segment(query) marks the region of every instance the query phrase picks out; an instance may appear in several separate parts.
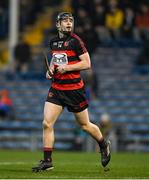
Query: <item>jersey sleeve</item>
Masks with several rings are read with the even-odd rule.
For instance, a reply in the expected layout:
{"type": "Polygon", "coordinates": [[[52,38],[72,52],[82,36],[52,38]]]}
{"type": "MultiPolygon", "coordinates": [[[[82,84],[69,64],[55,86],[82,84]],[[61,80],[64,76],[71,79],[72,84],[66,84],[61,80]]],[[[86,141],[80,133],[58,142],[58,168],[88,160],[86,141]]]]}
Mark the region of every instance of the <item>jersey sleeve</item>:
{"type": "Polygon", "coordinates": [[[87,52],[87,50],[84,43],[81,38],[77,36],[75,39],[75,48],[78,56],[79,56],[87,52]]]}

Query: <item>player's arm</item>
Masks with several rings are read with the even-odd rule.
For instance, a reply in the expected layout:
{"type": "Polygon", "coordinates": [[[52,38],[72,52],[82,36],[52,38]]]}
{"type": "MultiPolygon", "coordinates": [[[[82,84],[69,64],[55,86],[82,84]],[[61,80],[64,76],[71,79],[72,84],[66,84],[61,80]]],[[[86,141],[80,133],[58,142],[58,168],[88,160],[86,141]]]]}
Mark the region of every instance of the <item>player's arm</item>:
{"type": "Polygon", "coordinates": [[[58,70],[60,73],[64,73],[70,71],[78,71],[87,69],[91,68],[90,56],[89,55],[82,40],[79,37],[75,39],[74,44],[74,48],[77,53],[78,56],[80,60],[78,63],[74,64],[60,66],[59,65],[58,70]]]}
{"type": "Polygon", "coordinates": [[[53,77],[55,70],[55,68],[52,62],[52,60],[49,66],[49,69],[46,73],[46,77],[47,79],[51,79],[53,77]]]}
{"type": "Polygon", "coordinates": [[[52,69],[50,69],[50,70],[46,72],[46,77],[47,79],[51,79],[52,78],[54,74],[54,70],[52,69]]]}
{"type": "MultiPolygon", "coordinates": [[[[52,78],[54,74],[54,69],[55,71],[54,66],[52,60],[51,60],[49,65],[47,62],[47,66],[50,66],[46,69],[48,69],[46,73],[46,78],[48,79],[52,79],[52,78]]],[[[51,48],[52,50],[51,42],[49,43],[50,49],[49,50],[49,54],[51,54],[51,48]]],[[[48,60],[47,59],[47,61],[48,61],[48,60]]]]}
{"type": "Polygon", "coordinates": [[[79,56],[80,62],[79,62],[75,64],[68,65],[64,65],[57,67],[57,71],[61,73],[64,73],[70,71],[78,71],[87,69],[91,68],[90,56],[89,56],[88,52],[85,53],[79,56]]]}
{"type": "Polygon", "coordinates": [[[91,68],[90,56],[89,56],[88,52],[85,53],[79,56],[79,58],[81,61],[75,64],[69,65],[66,66],[66,71],[76,71],[83,70],[91,68]]]}

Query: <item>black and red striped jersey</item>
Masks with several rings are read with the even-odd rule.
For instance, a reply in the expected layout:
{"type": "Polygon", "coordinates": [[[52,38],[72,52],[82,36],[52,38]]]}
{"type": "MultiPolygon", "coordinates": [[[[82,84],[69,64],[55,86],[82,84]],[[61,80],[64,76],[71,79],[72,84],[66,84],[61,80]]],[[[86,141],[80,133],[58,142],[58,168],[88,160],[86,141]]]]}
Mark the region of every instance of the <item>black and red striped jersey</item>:
{"type": "MultiPolygon", "coordinates": [[[[66,64],[74,64],[79,62],[80,61],[79,56],[87,52],[87,50],[82,40],[75,34],[73,33],[68,36],[64,38],[59,38],[58,36],[50,40],[50,52],[52,56],[52,62],[57,65],[66,64]]],[[[51,86],[54,88],[58,90],[72,90],[81,89],[84,85],[83,80],[82,80],[80,75],[80,71],[70,71],[72,72],[67,72],[63,74],[57,73],[55,73],[53,77],[51,86]]]]}

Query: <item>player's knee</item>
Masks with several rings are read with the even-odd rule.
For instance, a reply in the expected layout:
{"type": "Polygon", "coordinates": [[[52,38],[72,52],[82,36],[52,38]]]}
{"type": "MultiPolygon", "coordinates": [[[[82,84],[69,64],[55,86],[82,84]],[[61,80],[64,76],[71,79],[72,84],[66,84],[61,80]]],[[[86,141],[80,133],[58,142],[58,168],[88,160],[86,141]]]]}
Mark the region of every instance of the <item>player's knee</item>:
{"type": "Polygon", "coordinates": [[[88,131],[89,129],[89,123],[85,124],[84,123],[81,127],[84,131],[88,131]]]}
{"type": "Polygon", "coordinates": [[[43,121],[43,127],[44,129],[49,128],[47,129],[52,129],[53,125],[49,120],[48,122],[45,118],[43,121]]]}

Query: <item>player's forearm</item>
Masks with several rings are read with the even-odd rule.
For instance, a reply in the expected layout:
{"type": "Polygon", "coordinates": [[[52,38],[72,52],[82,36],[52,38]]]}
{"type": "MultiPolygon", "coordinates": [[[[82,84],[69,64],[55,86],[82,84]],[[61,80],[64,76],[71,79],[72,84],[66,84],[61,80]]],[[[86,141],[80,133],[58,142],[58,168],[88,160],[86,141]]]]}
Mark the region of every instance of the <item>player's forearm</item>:
{"type": "Polygon", "coordinates": [[[86,53],[85,53],[79,56],[79,57],[81,61],[75,64],[68,65],[67,68],[68,68],[67,71],[72,71],[83,70],[91,68],[91,64],[90,59],[88,52],[86,53]]]}
{"type": "Polygon", "coordinates": [[[66,72],[73,71],[78,71],[87,69],[91,68],[90,58],[88,53],[85,53],[79,56],[80,60],[81,61],[75,64],[64,65],[58,66],[56,69],[58,70],[56,71],[62,74],[66,72]]]}
{"type": "Polygon", "coordinates": [[[83,61],[81,61],[75,64],[67,65],[67,71],[76,71],[83,70],[91,68],[91,63],[89,62],[83,61]]]}

